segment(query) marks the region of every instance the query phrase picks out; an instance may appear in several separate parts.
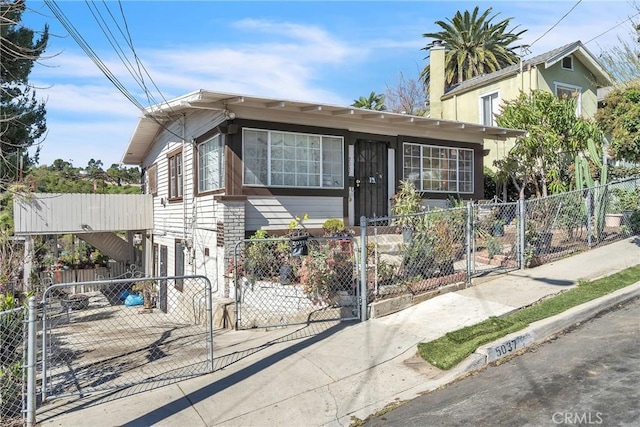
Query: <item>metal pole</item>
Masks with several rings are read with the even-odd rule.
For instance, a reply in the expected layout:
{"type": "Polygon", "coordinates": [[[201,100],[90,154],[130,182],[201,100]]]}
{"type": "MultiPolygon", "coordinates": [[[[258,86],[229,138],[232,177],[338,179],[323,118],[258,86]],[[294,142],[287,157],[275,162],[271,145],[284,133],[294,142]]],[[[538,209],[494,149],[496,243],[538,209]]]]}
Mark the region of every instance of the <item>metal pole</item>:
{"type": "Polygon", "coordinates": [[[586,202],[587,214],[587,223],[588,245],[589,250],[593,244],[592,240],[593,230],[593,220],[592,216],[593,214],[592,210],[593,196],[592,189],[588,187],[587,192],[586,202]]]}
{"type": "Polygon", "coordinates": [[[367,319],[367,270],[367,220],[365,216],[361,216],[360,219],[361,243],[360,241],[361,259],[361,267],[360,290],[361,307],[360,310],[360,321],[366,321],[367,319]]]}
{"type": "Polygon", "coordinates": [[[209,280],[205,278],[205,287],[207,311],[207,335],[209,358],[209,372],[214,372],[214,344],[213,323],[212,300],[212,288],[211,284],[209,280]]]}
{"type": "Polygon", "coordinates": [[[28,328],[27,371],[26,421],[27,427],[34,427],[36,424],[36,375],[37,345],[37,326],[36,328],[37,317],[36,300],[35,296],[31,296],[28,300],[28,328]]]}
{"type": "Polygon", "coordinates": [[[525,255],[526,242],[525,229],[526,231],[525,222],[526,217],[525,212],[525,201],[522,197],[518,201],[519,227],[519,245],[520,249],[519,258],[520,269],[525,269],[525,255]]]}
{"type": "Polygon", "coordinates": [[[471,219],[473,210],[472,206],[472,202],[467,202],[466,211],[467,218],[466,219],[466,267],[467,281],[470,282],[472,273],[471,268],[471,243],[472,245],[471,236],[472,236],[471,229],[471,219]]]}
{"type": "Polygon", "coordinates": [[[42,397],[42,402],[46,402],[47,382],[47,370],[46,363],[48,355],[46,344],[46,339],[47,331],[46,326],[47,312],[46,314],[47,306],[46,301],[48,288],[43,292],[42,303],[42,342],[41,346],[42,354],[42,383],[41,387],[42,397]]]}

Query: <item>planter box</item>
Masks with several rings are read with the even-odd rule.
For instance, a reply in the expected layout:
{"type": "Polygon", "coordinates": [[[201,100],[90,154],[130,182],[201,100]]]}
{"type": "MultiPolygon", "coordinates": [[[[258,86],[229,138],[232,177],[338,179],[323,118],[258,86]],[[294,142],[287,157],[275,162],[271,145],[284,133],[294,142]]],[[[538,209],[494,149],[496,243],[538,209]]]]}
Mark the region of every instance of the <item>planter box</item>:
{"type": "Polygon", "coordinates": [[[620,227],[622,222],[623,214],[606,214],[605,217],[605,226],[608,227],[615,228],[620,227]]]}

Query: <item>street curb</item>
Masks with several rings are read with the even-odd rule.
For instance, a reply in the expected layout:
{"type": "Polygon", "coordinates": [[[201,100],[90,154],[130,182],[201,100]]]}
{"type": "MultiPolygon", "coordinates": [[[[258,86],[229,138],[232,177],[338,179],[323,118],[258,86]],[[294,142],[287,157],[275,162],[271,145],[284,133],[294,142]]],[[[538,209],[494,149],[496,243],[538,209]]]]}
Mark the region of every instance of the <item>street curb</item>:
{"type": "Polygon", "coordinates": [[[566,329],[589,320],[601,313],[619,304],[635,298],[640,297],[640,281],[609,294],[572,308],[554,316],[534,322],[524,329],[510,334],[492,342],[478,347],[475,352],[463,361],[465,368],[462,374],[466,374],[480,369],[492,362],[513,354],[518,351],[544,341],[566,329]]]}

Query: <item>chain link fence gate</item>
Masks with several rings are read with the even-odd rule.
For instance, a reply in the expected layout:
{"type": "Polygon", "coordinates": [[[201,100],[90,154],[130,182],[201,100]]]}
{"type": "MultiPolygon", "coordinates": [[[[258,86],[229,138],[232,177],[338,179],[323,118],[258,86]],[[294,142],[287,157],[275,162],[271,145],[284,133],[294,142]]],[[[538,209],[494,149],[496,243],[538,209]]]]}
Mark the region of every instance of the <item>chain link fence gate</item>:
{"type": "Polygon", "coordinates": [[[42,361],[42,401],[55,397],[114,389],[144,383],[164,383],[213,371],[212,286],[205,276],[177,276],[171,277],[137,278],[58,284],[49,287],[43,292],[41,341],[42,361]],[[77,288],[94,290],[82,293],[73,293],[77,288]]]}
{"type": "Polygon", "coordinates": [[[286,238],[254,238],[237,242],[231,264],[233,276],[236,317],[236,329],[243,329],[290,325],[322,321],[360,319],[360,292],[358,284],[358,269],[359,251],[351,236],[337,237],[314,237],[303,235],[286,238]]]}
{"type": "Polygon", "coordinates": [[[20,426],[24,424],[24,416],[26,408],[25,393],[25,372],[24,367],[26,362],[27,310],[23,307],[17,308],[0,312],[0,426],[20,426]]]}

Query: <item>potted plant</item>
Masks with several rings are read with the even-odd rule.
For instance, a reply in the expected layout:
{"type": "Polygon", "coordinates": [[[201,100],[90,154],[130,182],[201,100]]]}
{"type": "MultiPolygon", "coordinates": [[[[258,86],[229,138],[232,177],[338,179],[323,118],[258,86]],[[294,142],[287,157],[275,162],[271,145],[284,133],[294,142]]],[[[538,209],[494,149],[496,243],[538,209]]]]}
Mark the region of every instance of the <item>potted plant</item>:
{"type": "Polygon", "coordinates": [[[403,242],[408,242],[411,238],[416,222],[415,214],[422,210],[420,194],[412,181],[401,180],[399,190],[392,198],[392,204],[391,209],[392,213],[395,217],[393,223],[402,228],[403,242]]]}
{"type": "Polygon", "coordinates": [[[266,240],[269,237],[267,231],[262,229],[256,231],[251,237],[246,247],[244,259],[245,263],[245,270],[252,276],[263,279],[273,277],[277,260],[273,242],[266,240]]]}
{"type": "Polygon", "coordinates": [[[431,271],[434,265],[434,247],[430,239],[426,233],[421,233],[404,245],[402,264],[402,271],[405,277],[414,277],[418,276],[427,277],[431,275],[431,271]]]}
{"type": "Polygon", "coordinates": [[[620,220],[627,223],[633,211],[640,209],[640,187],[633,190],[617,188],[613,188],[612,193],[614,197],[612,203],[612,212],[621,216],[620,220]]]}
{"type": "Polygon", "coordinates": [[[132,291],[137,293],[141,293],[143,297],[143,306],[145,309],[149,309],[153,308],[154,304],[154,298],[157,288],[154,280],[146,280],[135,283],[132,287],[132,291]]]}
{"type": "Polygon", "coordinates": [[[454,262],[457,250],[456,234],[448,220],[444,218],[438,218],[433,224],[432,230],[434,237],[434,260],[438,267],[442,275],[454,274],[454,262]]]}

